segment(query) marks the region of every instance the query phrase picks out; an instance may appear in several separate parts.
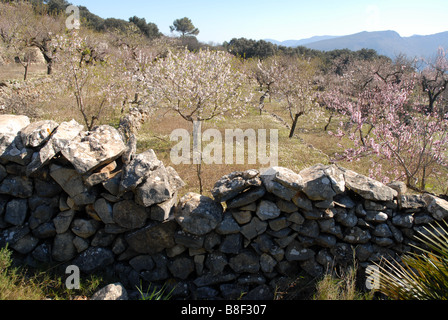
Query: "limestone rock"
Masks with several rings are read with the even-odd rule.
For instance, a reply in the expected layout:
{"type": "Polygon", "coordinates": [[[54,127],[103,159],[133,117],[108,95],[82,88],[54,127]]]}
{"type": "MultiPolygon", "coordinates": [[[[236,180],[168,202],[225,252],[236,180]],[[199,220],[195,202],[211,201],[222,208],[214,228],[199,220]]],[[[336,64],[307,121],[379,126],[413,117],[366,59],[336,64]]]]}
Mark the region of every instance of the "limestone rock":
{"type": "Polygon", "coordinates": [[[31,197],[33,193],[33,185],[32,180],[25,177],[13,176],[8,176],[0,183],[0,194],[4,194],[19,198],[23,198],[23,199],[31,197]]]}
{"type": "Polygon", "coordinates": [[[226,214],[223,219],[221,223],[219,223],[215,231],[219,234],[224,235],[238,233],[241,229],[237,222],[234,219],[231,214],[226,214]]]}
{"type": "Polygon", "coordinates": [[[20,135],[17,135],[4,149],[0,154],[0,160],[5,161],[13,162],[18,164],[24,166],[28,165],[31,161],[33,156],[33,152],[30,148],[26,148],[22,142],[20,135]]]}
{"type": "Polygon", "coordinates": [[[244,172],[234,172],[227,175],[218,180],[211,191],[211,192],[216,202],[225,202],[233,198],[243,191],[250,187],[255,186],[260,186],[261,182],[258,170],[249,170],[244,172]]]}
{"type": "Polygon", "coordinates": [[[47,141],[54,130],[58,127],[58,123],[54,121],[50,120],[42,120],[44,121],[39,121],[32,123],[20,131],[20,135],[23,143],[25,147],[29,147],[36,148],[42,145],[46,141],[47,141]]]}
{"type": "Polygon", "coordinates": [[[267,222],[261,221],[258,217],[254,217],[249,224],[244,225],[241,229],[241,233],[249,240],[250,240],[265,232],[267,230],[268,224],[267,222]]]}
{"type": "Polygon", "coordinates": [[[252,252],[248,250],[246,250],[234,257],[232,257],[229,261],[229,265],[235,272],[240,273],[256,273],[260,270],[259,257],[252,252]]]}
{"type": "Polygon", "coordinates": [[[168,220],[173,215],[174,211],[174,209],[178,201],[178,197],[177,193],[175,193],[172,198],[164,202],[157,204],[153,205],[150,210],[150,218],[155,221],[159,221],[162,222],[168,220]]]}
{"type": "Polygon", "coordinates": [[[223,209],[221,205],[208,197],[193,193],[189,193],[180,199],[180,201],[176,212],[175,213],[175,218],[184,231],[197,235],[204,235],[215,229],[222,220],[223,209]]]}
{"type": "Polygon", "coordinates": [[[96,200],[94,204],[94,208],[96,212],[102,221],[102,222],[106,224],[110,224],[115,222],[113,218],[113,205],[103,198],[100,198],[96,200]]]}
{"type": "Polygon", "coordinates": [[[59,234],[65,233],[69,228],[72,222],[75,215],[75,211],[73,210],[68,210],[58,214],[53,220],[54,225],[56,229],[56,232],[59,234]]]}
{"type": "Polygon", "coordinates": [[[397,191],[391,188],[386,186],[380,182],[374,180],[365,176],[356,173],[350,170],[345,170],[344,175],[347,188],[353,191],[361,196],[365,199],[375,201],[391,201],[398,195],[397,191]]]}
{"type": "Polygon", "coordinates": [[[400,195],[399,198],[401,206],[401,208],[406,209],[418,209],[426,207],[426,203],[423,196],[421,195],[400,195]]]}
{"type": "Polygon", "coordinates": [[[267,190],[263,187],[254,187],[256,188],[252,188],[247,191],[243,192],[234,198],[232,199],[227,202],[227,208],[231,209],[245,206],[258,200],[264,196],[267,190]]]}
{"type": "Polygon", "coordinates": [[[39,151],[34,154],[31,163],[27,167],[27,175],[31,175],[40,169],[44,166],[49,163],[49,161],[63,149],[76,137],[77,137],[84,128],[84,126],[80,125],[74,120],[68,122],[64,122],[59,125],[55,131],[51,134],[50,138],[47,142],[39,151]]]}
{"type": "Polygon", "coordinates": [[[81,271],[91,274],[97,270],[102,269],[114,262],[114,254],[110,249],[98,247],[91,247],[78,256],[78,257],[73,260],[73,265],[78,266],[81,271]]]}
{"type": "Polygon", "coordinates": [[[144,207],[140,206],[133,201],[129,200],[125,200],[115,204],[113,207],[113,219],[115,223],[124,228],[129,229],[138,229],[143,227],[148,217],[148,214],[144,207]]]}
{"type": "Polygon", "coordinates": [[[59,262],[63,262],[68,261],[72,259],[76,256],[76,249],[73,243],[75,236],[70,230],[62,234],[57,234],[54,239],[52,249],[52,255],[53,259],[59,262]]]}
{"type": "Polygon", "coordinates": [[[84,185],[82,177],[77,171],[73,169],[67,168],[54,164],[50,165],[50,175],[61,187],[74,201],[78,205],[80,206],[89,204],[93,204],[95,200],[95,196],[91,194],[89,189],[84,185]]]}
{"type": "Polygon", "coordinates": [[[290,261],[305,261],[310,259],[314,257],[315,256],[315,252],[311,249],[305,247],[297,241],[293,241],[288,247],[286,250],[285,255],[287,260],[290,261]]]}
{"type": "Polygon", "coordinates": [[[142,254],[155,254],[160,252],[165,249],[170,248],[175,246],[174,238],[174,234],[176,229],[176,224],[172,221],[167,222],[151,224],[147,226],[128,235],[127,234],[126,240],[130,247],[135,251],[142,254]]]}
{"type": "Polygon", "coordinates": [[[345,190],[345,184],[343,172],[333,165],[331,166],[325,166],[320,164],[299,172],[303,179],[303,191],[311,200],[318,201],[333,200],[333,197],[344,192],[345,190]]]}
{"type": "Polygon", "coordinates": [[[281,167],[272,167],[262,173],[261,178],[265,187],[266,187],[267,191],[287,201],[290,201],[298,191],[302,190],[303,186],[303,181],[302,177],[298,174],[289,169],[281,167]]]}
{"type": "Polygon", "coordinates": [[[172,197],[174,192],[171,187],[169,178],[168,173],[163,165],[161,165],[156,169],[150,172],[150,173],[147,177],[145,182],[136,188],[135,193],[135,201],[139,204],[145,207],[149,207],[155,204],[159,204],[168,200],[172,197]]]}
{"type": "Polygon", "coordinates": [[[13,199],[7,204],[4,218],[5,222],[9,223],[16,226],[20,226],[24,224],[27,214],[28,207],[27,200],[25,199],[13,199]]]}
{"type": "Polygon", "coordinates": [[[75,219],[72,223],[71,227],[71,231],[78,236],[84,239],[86,239],[92,236],[97,232],[98,228],[98,224],[95,220],[75,219]]]}
{"type": "Polygon", "coordinates": [[[107,125],[103,125],[94,128],[93,130],[77,137],[61,150],[65,158],[71,162],[71,163],[80,174],[85,174],[113,161],[121,156],[126,149],[126,147],[118,131],[112,127],[107,125]]]}
{"type": "Polygon", "coordinates": [[[279,217],[281,213],[280,209],[278,208],[276,204],[270,201],[264,200],[262,200],[258,206],[257,209],[256,213],[259,218],[263,221],[271,219],[275,219],[279,217]]]}
{"type": "Polygon", "coordinates": [[[168,264],[168,268],[173,275],[177,278],[184,280],[186,280],[191,273],[195,270],[195,266],[193,260],[186,257],[179,257],[177,258],[176,258],[168,264]]]}
{"type": "Polygon", "coordinates": [[[392,221],[393,225],[404,228],[410,228],[413,226],[414,218],[412,215],[408,214],[398,214],[392,218],[392,221]]]}
{"type": "Polygon", "coordinates": [[[113,301],[126,300],[128,300],[128,295],[126,290],[122,284],[120,283],[114,283],[116,284],[111,284],[101,289],[94,294],[91,298],[91,300],[113,301]]]}
{"type": "Polygon", "coordinates": [[[425,197],[424,198],[428,206],[427,207],[428,212],[433,216],[436,220],[441,221],[447,218],[448,218],[448,202],[442,199],[429,195],[425,195],[425,197]]]}
{"type": "Polygon", "coordinates": [[[163,164],[157,159],[157,157],[153,150],[149,150],[136,156],[130,163],[126,165],[123,171],[122,178],[120,186],[120,192],[123,193],[127,191],[133,190],[137,188],[140,184],[144,182],[148,175],[154,170],[163,164]]]}
{"type": "Polygon", "coordinates": [[[8,174],[5,167],[4,166],[0,164],[0,182],[3,181],[3,180],[8,174]]]}
{"type": "Polygon", "coordinates": [[[11,144],[13,142],[20,131],[21,130],[30,124],[30,120],[27,116],[5,115],[0,115],[0,158],[4,153],[5,151],[11,144]]]}
{"type": "Polygon", "coordinates": [[[12,245],[11,244],[11,248],[18,252],[22,254],[27,254],[34,250],[37,245],[38,245],[39,241],[39,239],[30,234],[28,234],[16,242],[12,245]]]}
{"type": "Polygon", "coordinates": [[[169,183],[173,192],[178,191],[183,188],[186,184],[185,183],[178,174],[177,172],[173,167],[169,166],[165,168],[167,169],[166,170],[168,175],[169,181],[169,183]]]}

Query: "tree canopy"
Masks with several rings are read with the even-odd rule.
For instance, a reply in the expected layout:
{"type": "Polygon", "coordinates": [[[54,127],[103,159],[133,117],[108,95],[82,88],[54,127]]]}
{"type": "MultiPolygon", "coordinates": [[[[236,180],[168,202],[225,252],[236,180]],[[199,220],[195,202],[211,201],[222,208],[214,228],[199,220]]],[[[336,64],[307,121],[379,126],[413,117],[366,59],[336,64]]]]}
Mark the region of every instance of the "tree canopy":
{"type": "Polygon", "coordinates": [[[171,32],[178,32],[180,33],[182,37],[189,36],[197,36],[200,32],[198,28],[196,28],[190,19],[186,17],[185,17],[181,19],[176,19],[170,27],[171,32]]]}

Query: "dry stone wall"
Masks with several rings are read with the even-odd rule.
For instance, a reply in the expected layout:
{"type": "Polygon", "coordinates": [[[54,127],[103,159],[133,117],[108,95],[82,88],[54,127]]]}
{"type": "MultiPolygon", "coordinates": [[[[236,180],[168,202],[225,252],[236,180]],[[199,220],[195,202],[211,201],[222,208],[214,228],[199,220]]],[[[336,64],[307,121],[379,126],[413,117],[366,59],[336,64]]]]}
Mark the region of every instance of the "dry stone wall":
{"type": "Polygon", "coordinates": [[[289,283],[304,271],[312,276],[320,276],[329,268],[352,265],[354,256],[363,267],[384,257],[397,257],[410,250],[416,234],[434,221],[440,221],[448,218],[448,202],[430,195],[408,195],[400,182],[387,186],[349,170],[332,165],[317,165],[297,173],[286,168],[272,167],[262,174],[256,170],[230,173],[219,180],[211,191],[214,199],[190,192],[178,200],[178,194],[185,184],[173,168],[164,166],[152,150],[130,157],[128,148],[117,130],[109,126],[99,126],[88,132],[75,121],[60,123],[49,121],[30,122],[26,116],[1,115],[0,120],[0,247],[7,245],[30,262],[77,265],[84,274],[107,271],[117,276],[126,287],[133,289],[143,281],[150,283],[176,282],[175,297],[198,299],[224,298],[237,299],[244,292],[247,299],[272,299],[275,290],[289,283]]]}

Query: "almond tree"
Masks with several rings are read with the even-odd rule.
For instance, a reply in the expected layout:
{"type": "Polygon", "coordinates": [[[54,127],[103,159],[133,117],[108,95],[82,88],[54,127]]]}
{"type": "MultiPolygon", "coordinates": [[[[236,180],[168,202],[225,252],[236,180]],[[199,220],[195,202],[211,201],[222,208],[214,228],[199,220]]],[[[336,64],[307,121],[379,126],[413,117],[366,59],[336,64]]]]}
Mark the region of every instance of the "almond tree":
{"type": "MultiPolygon", "coordinates": [[[[330,113],[329,120],[325,127],[326,132],[334,116],[341,112],[347,112],[347,108],[339,109],[343,101],[350,101],[355,102],[358,96],[364,91],[374,89],[379,82],[390,83],[400,83],[404,77],[408,77],[413,73],[414,63],[399,55],[396,60],[392,62],[389,58],[382,57],[372,60],[358,60],[347,62],[342,69],[339,64],[334,65],[332,70],[325,76],[322,82],[326,90],[318,94],[322,103],[330,113]]],[[[369,112],[368,106],[362,112],[369,112]]]]}
{"type": "Polygon", "coordinates": [[[29,51],[30,48],[38,48],[42,54],[47,64],[47,74],[51,74],[52,70],[55,53],[54,48],[49,45],[57,34],[62,34],[65,29],[65,17],[61,15],[51,15],[46,12],[44,7],[38,7],[34,8],[30,2],[21,0],[16,2],[0,3],[0,36],[7,45],[18,58],[25,70],[24,78],[26,79],[30,60],[29,51]]]}
{"type": "Polygon", "coordinates": [[[147,78],[147,86],[153,93],[153,98],[159,99],[183,118],[189,122],[210,120],[227,115],[240,116],[245,114],[247,101],[243,94],[244,75],[235,68],[235,59],[227,53],[220,51],[213,51],[207,49],[194,53],[184,50],[178,53],[170,51],[166,58],[158,59],[152,68],[147,71],[151,74],[147,78]]]}
{"type": "Polygon", "coordinates": [[[0,37],[6,45],[6,48],[12,58],[17,62],[21,64],[24,69],[24,80],[27,80],[28,70],[30,64],[33,58],[33,53],[32,49],[33,43],[32,34],[33,30],[32,21],[35,20],[35,14],[31,4],[22,2],[8,4],[0,2],[0,37]]]}
{"type": "Polygon", "coordinates": [[[436,177],[441,174],[440,170],[447,167],[448,121],[436,110],[427,113],[426,106],[419,101],[415,91],[416,80],[415,76],[403,79],[399,82],[393,81],[386,81],[376,74],[371,82],[356,98],[336,96],[328,100],[331,105],[349,119],[350,127],[341,121],[336,133],[329,133],[339,138],[346,137],[353,143],[337,160],[355,161],[368,156],[371,163],[370,174],[373,178],[382,179],[384,183],[393,180],[404,180],[410,188],[417,190],[425,190],[428,177],[436,177]]]}
{"type": "Polygon", "coordinates": [[[313,61],[305,60],[299,58],[289,57],[283,57],[280,62],[282,69],[281,75],[277,77],[277,81],[273,87],[273,91],[276,96],[286,102],[286,108],[290,116],[292,123],[290,138],[294,135],[295,127],[300,116],[307,114],[316,106],[316,100],[314,84],[314,77],[316,73],[316,68],[313,61]]]}
{"type": "MultiPolygon", "coordinates": [[[[243,85],[246,77],[236,67],[236,59],[229,54],[221,51],[203,50],[193,53],[186,49],[179,52],[170,51],[166,57],[158,59],[152,68],[148,70],[149,75],[145,77],[148,88],[153,100],[163,104],[187,121],[191,122],[196,132],[200,130],[202,122],[226,116],[240,117],[247,112],[246,108],[249,98],[244,96],[243,85]]],[[[200,187],[200,192],[202,193],[201,171],[202,155],[196,154],[197,171],[200,187]]]]}
{"type": "Polygon", "coordinates": [[[57,36],[51,45],[57,52],[56,60],[57,64],[57,71],[53,78],[59,85],[60,90],[64,90],[74,97],[76,107],[80,112],[88,129],[91,130],[107,114],[112,115],[118,111],[126,101],[133,86],[133,78],[131,73],[127,70],[123,60],[119,56],[108,50],[108,44],[92,34],[82,35],[77,30],[73,30],[62,36],[57,36]]]}
{"type": "Polygon", "coordinates": [[[254,60],[248,63],[252,63],[249,68],[248,73],[249,78],[255,81],[258,86],[258,91],[263,94],[260,98],[258,107],[261,115],[263,110],[265,106],[264,103],[266,98],[269,97],[270,103],[273,92],[273,88],[275,85],[282,77],[285,66],[278,61],[278,57],[274,57],[276,56],[262,60],[254,60]],[[256,62],[256,65],[253,63],[256,62]]]}
{"type": "Polygon", "coordinates": [[[427,96],[428,102],[428,112],[433,113],[436,104],[448,87],[448,59],[446,55],[446,51],[442,48],[439,48],[437,56],[434,61],[430,62],[426,62],[427,66],[420,73],[419,80],[421,84],[423,92],[425,92],[427,96]]]}

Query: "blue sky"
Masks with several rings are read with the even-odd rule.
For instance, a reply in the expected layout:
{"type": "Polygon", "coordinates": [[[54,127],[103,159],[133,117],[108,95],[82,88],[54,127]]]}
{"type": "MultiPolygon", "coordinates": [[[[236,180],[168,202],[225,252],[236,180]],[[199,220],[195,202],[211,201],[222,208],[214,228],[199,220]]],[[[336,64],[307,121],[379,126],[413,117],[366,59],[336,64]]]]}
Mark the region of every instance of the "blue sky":
{"type": "Polygon", "coordinates": [[[425,35],[448,31],[448,1],[444,0],[383,0],[379,1],[345,0],[334,1],[326,0],[275,0],[228,0],[224,1],[210,0],[76,0],[69,0],[72,4],[85,6],[93,13],[105,18],[111,17],[125,19],[135,15],[156,24],[164,34],[170,34],[169,27],[176,18],[189,17],[200,31],[199,41],[220,43],[241,37],[259,40],[269,38],[281,41],[293,39],[297,40],[318,35],[346,35],[364,31],[373,31],[394,30],[404,37],[416,34],[425,35]]]}

